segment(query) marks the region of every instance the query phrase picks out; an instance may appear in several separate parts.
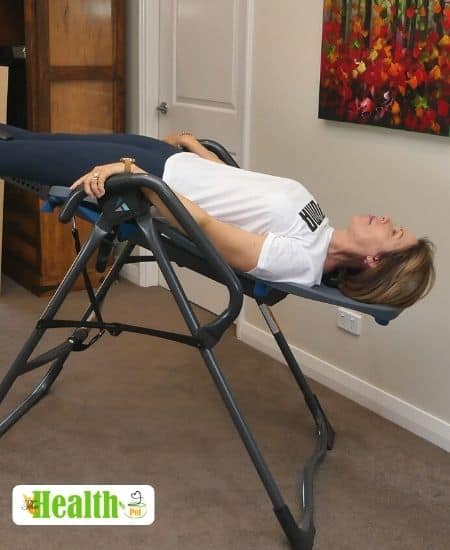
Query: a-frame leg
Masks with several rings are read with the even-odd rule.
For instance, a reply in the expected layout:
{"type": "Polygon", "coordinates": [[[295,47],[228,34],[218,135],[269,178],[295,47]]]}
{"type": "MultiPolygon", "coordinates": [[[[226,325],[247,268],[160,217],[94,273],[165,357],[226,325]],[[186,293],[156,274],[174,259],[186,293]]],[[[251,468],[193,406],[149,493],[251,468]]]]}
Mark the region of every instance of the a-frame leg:
{"type": "Polygon", "coordinates": [[[240,410],[211,350],[203,347],[200,351],[203,358],[223,400],[229,412],[233,422],[245,446],[272,503],[274,512],[293,550],[311,550],[313,546],[315,531],[311,522],[306,526],[298,525],[284,500],[279,488],[274,479],[240,410]]]}
{"type": "MultiPolygon", "coordinates": [[[[3,379],[0,383],[0,404],[18,377],[38,367],[50,364],[50,368],[42,379],[26,399],[0,422],[0,437],[47,393],[61,371],[67,358],[76,344],[81,343],[88,335],[88,331],[78,329],[62,344],[36,358],[29,360],[32,354],[44,335],[47,329],[39,326],[42,321],[50,321],[54,318],[76,280],[92,255],[98,248],[107,232],[95,226],[90,236],[75,259],[71,267],[48,304],[37,324],[3,379]]],[[[127,245],[112,267],[96,294],[99,303],[103,300],[134,245],[127,245]]],[[[82,321],[87,320],[92,313],[92,307],[90,305],[83,316],[82,321]]]]}
{"type": "Polygon", "coordinates": [[[332,449],[334,444],[335,432],[327,418],[316,395],[312,391],[281,330],[270,308],[266,305],[257,300],[258,305],[261,312],[284,357],[289,368],[303,394],[306,403],[315,421],[317,432],[317,442],[315,451],[306,464],[304,470],[304,474],[301,492],[302,508],[299,526],[306,531],[312,534],[315,532],[313,517],[313,479],[316,469],[324,458],[328,450],[332,449]]]}

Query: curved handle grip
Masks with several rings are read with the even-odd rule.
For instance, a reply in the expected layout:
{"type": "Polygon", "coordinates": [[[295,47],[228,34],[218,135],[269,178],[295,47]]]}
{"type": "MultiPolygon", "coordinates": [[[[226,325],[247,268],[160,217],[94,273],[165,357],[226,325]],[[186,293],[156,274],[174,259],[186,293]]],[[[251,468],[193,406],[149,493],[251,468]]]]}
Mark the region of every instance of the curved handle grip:
{"type": "Polygon", "coordinates": [[[229,152],[218,142],[213,140],[207,139],[200,139],[199,142],[205,147],[209,150],[215,153],[222,161],[228,165],[233,166],[239,168],[238,164],[229,152]]]}
{"type": "Polygon", "coordinates": [[[83,188],[79,188],[74,191],[71,194],[61,208],[58,218],[61,223],[68,223],[72,218],[75,214],[76,210],[87,196],[87,195],[83,188]]]}

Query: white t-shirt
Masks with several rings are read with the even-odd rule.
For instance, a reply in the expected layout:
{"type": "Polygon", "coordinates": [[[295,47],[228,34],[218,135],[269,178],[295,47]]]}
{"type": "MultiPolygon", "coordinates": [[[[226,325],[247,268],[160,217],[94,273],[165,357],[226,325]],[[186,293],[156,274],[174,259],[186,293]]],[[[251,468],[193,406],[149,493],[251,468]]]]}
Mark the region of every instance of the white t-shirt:
{"type": "Polygon", "coordinates": [[[304,186],[295,180],[244,170],[208,160],[189,152],[181,152],[172,156],[166,161],[163,179],[173,191],[178,192],[197,204],[215,218],[248,231],[266,235],[256,268],[247,273],[264,280],[275,282],[289,282],[312,286],[321,282],[324,264],[333,230],[314,198],[304,186]]]}

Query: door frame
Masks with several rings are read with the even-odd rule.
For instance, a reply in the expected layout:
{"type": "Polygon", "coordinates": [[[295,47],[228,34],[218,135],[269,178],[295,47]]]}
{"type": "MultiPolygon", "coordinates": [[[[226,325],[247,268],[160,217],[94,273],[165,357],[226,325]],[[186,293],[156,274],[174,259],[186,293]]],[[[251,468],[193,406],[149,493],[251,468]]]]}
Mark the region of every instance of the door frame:
{"type": "MultiPolygon", "coordinates": [[[[160,0],[138,0],[138,86],[139,108],[139,134],[154,136],[158,135],[159,125],[159,116],[155,108],[159,102],[159,62],[160,0]]],[[[252,94],[253,54],[254,20],[254,0],[241,0],[246,2],[246,15],[247,23],[245,52],[246,60],[244,103],[242,167],[248,169],[250,161],[251,98],[252,94]]],[[[159,269],[155,263],[138,263],[139,269],[137,284],[141,286],[158,286],[160,280],[159,269]]],[[[238,323],[245,310],[244,304],[238,323]]]]}

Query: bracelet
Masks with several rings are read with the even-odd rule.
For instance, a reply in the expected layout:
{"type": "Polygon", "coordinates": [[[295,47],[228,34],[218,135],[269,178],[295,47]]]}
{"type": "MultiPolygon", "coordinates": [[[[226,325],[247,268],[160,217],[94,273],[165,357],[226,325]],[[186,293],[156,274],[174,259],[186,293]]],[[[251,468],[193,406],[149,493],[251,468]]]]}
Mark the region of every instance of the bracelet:
{"type": "MultiPolygon", "coordinates": [[[[178,133],[178,135],[179,138],[186,136],[191,136],[192,138],[193,134],[191,132],[184,130],[178,133]]],[[[180,150],[185,149],[184,148],[179,142],[177,146],[180,150]]]]}
{"type": "Polygon", "coordinates": [[[135,160],[136,159],[128,157],[124,157],[119,160],[124,164],[124,172],[129,173],[131,173],[133,162],[134,164],[135,160]]]}

